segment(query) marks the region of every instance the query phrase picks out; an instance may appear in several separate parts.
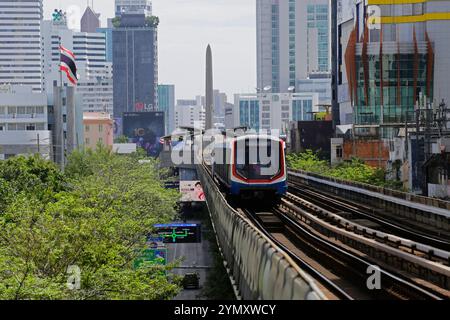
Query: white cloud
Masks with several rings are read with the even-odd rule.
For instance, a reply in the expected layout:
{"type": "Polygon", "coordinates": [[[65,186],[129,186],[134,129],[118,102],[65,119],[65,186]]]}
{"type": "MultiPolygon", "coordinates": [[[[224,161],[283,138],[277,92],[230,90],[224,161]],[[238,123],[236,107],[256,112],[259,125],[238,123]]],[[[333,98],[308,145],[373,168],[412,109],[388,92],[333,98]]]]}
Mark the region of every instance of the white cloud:
{"type": "MultiPolygon", "coordinates": [[[[203,94],[205,72],[204,67],[206,46],[210,42],[213,52],[214,76],[215,83],[214,87],[228,93],[231,103],[233,99],[232,93],[252,91],[256,83],[256,44],[255,17],[256,9],[255,0],[153,0],[153,14],[160,16],[159,39],[159,82],[175,84],[177,98],[190,98],[198,94],[203,94]]],[[[44,6],[47,20],[56,6],[65,9],[70,5],[79,5],[83,12],[86,5],[86,0],[44,0],[44,6]]],[[[106,19],[114,15],[114,0],[94,0],[94,9],[102,14],[102,23],[106,25],[106,19]]]]}

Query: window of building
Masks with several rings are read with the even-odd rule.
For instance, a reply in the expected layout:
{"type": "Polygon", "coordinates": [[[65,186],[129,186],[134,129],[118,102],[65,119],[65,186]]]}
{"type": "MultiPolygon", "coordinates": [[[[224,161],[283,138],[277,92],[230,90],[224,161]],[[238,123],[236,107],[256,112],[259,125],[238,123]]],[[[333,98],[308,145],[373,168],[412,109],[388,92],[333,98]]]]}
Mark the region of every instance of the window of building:
{"type": "Polygon", "coordinates": [[[85,125],[85,131],[88,132],[90,131],[90,126],[89,125],[85,125]]]}
{"type": "Polygon", "coordinates": [[[90,139],[89,138],[85,138],[85,144],[89,145],[90,143],[90,139]]]}
{"type": "Polygon", "coordinates": [[[98,140],[99,143],[103,143],[103,139],[101,136],[98,140]]]}
{"type": "Polygon", "coordinates": [[[337,146],[336,149],[336,158],[340,158],[339,159],[343,157],[343,151],[342,146],[337,146]]]}
{"type": "Polygon", "coordinates": [[[5,124],[0,124],[0,131],[4,131],[6,128],[5,124]]]}
{"type": "Polygon", "coordinates": [[[103,126],[101,123],[99,126],[99,132],[103,132],[103,126]]]}
{"type": "Polygon", "coordinates": [[[35,124],[27,124],[26,126],[26,130],[29,131],[35,131],[36,129],[35,124]]]}

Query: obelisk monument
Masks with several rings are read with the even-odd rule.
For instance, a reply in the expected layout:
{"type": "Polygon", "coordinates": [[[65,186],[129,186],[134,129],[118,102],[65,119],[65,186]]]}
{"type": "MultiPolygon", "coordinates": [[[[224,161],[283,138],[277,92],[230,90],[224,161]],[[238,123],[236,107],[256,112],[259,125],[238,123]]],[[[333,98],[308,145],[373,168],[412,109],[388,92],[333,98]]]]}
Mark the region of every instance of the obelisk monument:
{"type": "Polygon", "coordinates": [[[208,44],[206,55],[206,86],[205,101],[206,121],[205,126],[205,130],[212,129],[213,127],[214,102],[213,85],[213,81],[212,58],[212,53],[210,45],[208,44]]]}

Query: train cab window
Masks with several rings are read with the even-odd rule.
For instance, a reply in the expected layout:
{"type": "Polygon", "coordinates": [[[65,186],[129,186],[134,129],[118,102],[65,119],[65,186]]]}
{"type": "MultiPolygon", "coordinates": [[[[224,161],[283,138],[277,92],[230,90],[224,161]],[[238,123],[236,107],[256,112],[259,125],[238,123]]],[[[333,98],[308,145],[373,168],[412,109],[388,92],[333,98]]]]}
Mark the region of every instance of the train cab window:
{"type": "Polygon", "coordinates": [[[236,156],[235,160],[237,173],[243,178],[251,180],[264,180],[273,178],[280,173],[281,155],[282,155],[281,148],[281,144],[278,142],[270,140],[260,142],[255,140],[250,141],[246,139],[245,144],[245,148],[241,142],[241,146],[237,142],[236,147],[236,156]],[[272,154],[274,150],[276,150],[276,154],[272,154]]]}

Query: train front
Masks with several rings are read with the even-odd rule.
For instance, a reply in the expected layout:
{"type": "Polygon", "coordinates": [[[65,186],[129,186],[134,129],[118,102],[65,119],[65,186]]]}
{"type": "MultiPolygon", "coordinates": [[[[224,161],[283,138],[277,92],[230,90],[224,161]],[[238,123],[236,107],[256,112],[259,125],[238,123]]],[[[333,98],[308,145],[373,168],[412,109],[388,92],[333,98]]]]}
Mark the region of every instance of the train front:
{"type": "Polygon", "coordinates": [[[231,183],[231,194],[238,195],[242,198],[254,198],[268,200],[275,198],[279,198],[287,192],[287,174],[285,156],[285,142],[277,137],[262,135],[249,135],[245,136],[234,138],[231,148],[232,150],[231,183]]]}

